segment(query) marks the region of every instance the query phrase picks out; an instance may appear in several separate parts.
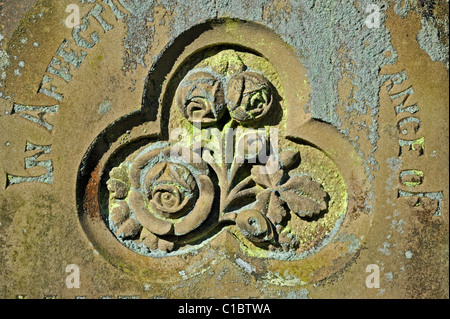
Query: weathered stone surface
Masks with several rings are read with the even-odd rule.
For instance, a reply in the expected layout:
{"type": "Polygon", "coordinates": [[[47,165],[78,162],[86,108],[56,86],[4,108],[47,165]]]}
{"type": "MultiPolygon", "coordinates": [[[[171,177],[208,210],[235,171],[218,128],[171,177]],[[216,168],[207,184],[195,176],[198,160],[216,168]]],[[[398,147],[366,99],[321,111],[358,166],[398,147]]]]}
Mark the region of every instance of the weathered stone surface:
{"type": "Polygon", "coordinates": [[[144,298],[448,298],[448,202],[448,119],[448,3],[444,1],[266,1],[22,0],[0,2],[0,298],[55,298],[137,296],[144,298]],[[75,268],[80,272],[80,288],[66,284],[75,268]]]}

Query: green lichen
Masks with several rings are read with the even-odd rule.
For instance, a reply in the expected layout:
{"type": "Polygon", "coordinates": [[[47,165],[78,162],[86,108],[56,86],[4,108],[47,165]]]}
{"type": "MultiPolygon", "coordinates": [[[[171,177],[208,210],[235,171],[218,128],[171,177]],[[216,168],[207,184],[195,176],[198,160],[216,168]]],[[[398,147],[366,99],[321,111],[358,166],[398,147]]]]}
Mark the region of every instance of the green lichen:
{"type": "Polygon", "coordinates": [[[305,285],[306,283],[299,278],[288,273],[286,273],[282,275],[278,272],[275,272],[269,271],[263,276],[263,280],[269,284],[278,286],[282,286],[293,287],[305,285]]]}
{"type": "Polygon", "coordinates": [[[419,170],[413,170],[415,169],[411,170],[414,174],[418,176],[423,177],[424,175],[423,171],[419,170]]]}
{"type": "Polygon", "coordinates": [[[11,65],[10,60],[8,53],[4,50],[0,50],[0,71],[4,71],[7,67],[11,65]]]}
{"type": "Polygon", "coordinates": [[[220,74],[227,76],[231,76],[237,73],[242,71],[245,67],[244,63],[237,53],[233,50],[225,50],[220,52],[212,57],[205,60],[201,63],[212,68],[211,69],[220,74]]]}
{"type": "Polygon", "coordinates": [[[119,144],[127,144],[130,140],[130,134],[128,133],[124,133],[124,134],[120,136],[118,140],[119,142],[119,144]]]}
{"type": "Polygon", "coordinates": [[[421,137],[423,138],[416,139],[412,144],[412,149],[415,150],[416,150],[415,144],[416,145],[420,145],[422,150],[424,150],[425,137],[421,137]]]}
{"type": "MultiPolygon", "coordinates": [[[[403,184],[409,187],[416,187],[423,183],[422,182],[421,180],[417,181],[402,181],[403,184]]],[[[424,175],[423,171],[417,170],[411,170],[407,172],[412,174],[418,176],[422,178],[424,177],[424,175]]]]}

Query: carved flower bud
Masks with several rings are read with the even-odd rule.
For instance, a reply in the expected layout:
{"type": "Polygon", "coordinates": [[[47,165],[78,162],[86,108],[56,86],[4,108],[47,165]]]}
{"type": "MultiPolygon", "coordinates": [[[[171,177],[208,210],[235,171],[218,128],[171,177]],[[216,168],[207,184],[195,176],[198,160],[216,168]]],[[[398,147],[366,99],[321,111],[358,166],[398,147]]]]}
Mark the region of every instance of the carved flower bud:
{"type": "Polygon", "coordinates": [[[203,124],[211,124],[216,122],[222,115],[225,109],[225,100],[223,88],[221,83],[214,75],[204,72],[196,72],[188,75],[182,80],[177,90],[177,94],[176,101],[178,106],[185,118],[192,122],[199,122],[203,124]]]}
{"type": "Polygon", "coordinates": [[[228,102],[228,106],[231,116],[237,121],[241,123],[247,123],[263,117],[271,107],[273,99],[269,81],[262,75],[254,72],[246,71],[248,72],[243,72],[232,78],[229,81],[227,98],[228,102]]]}
{"type": "Polygon", "coordinates": [[[253,209],[249,209],[239,213],[236,219],[236,224],[239,229],[244,236],[251,241],[257,243],[270,242],[273,238],[273,234],[272,227],[269,221],[257,210],[253,209]]]}
{"type": "Polygon", "coordinates": [[[300,163],[300,153],[296,150],[286,150],[282,152],[281,153],[279,157],[279,162],[282,169],[284,169],[288,170],[297,165],[300,163]]]}

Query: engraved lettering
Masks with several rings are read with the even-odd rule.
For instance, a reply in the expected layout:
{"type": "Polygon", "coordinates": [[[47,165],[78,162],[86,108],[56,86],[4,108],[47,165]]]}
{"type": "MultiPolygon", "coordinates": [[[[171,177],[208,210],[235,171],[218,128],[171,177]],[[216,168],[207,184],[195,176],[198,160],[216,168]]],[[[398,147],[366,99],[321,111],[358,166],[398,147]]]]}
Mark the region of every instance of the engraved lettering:
{"type": "Polygon", "coordinates": [[[399,157],[407,152],[413,151],[417,153],[418,157],[424,154],[425,148],[424,144],[425,142],[425,137],[421,137],[414,140],[409,140],[399,139],[399,146],[400,148],[399,153],[399,157]]]}
{"type": "Polygon", "coordinates": [[[78,54],[73,50],[69,50],[71,51],[69,52],[64,49],[67,49],[70,43],[71,42],[65,39],[62,43],[58,50],[56,54],[64,59],[64,63],[65,62],[74,66],[77,68],[79,68],[82,62],[88,54],[86,52],[82,51],[78,54]]]}
{"type": "Polygon", "coordinates": [[[25,152],[35,151],[35,155],[25,158],[25,169],[28,170],[38,167],[43,167],[46,171],[46,173],[36,176],[19,176],[7,174],[7,187],[12,185],[25,183],[30,182],[40,182],[49,184],[53,184],[53,164],[52,160],[45,160],[39,161],[39,157],[51,153],[51,145],[37,145],[27,142],[25,152]]]}
{"type": "Polygon", "coordinates": [[[109,6],[111,9],[117,20],[120,20],[126,17],[126,13],[125,15],[122,11],[121,12],[118,8],[114,3],[112,0],[103,0],[103,3],[109,6]]]}
{"type": "Polygon", "coordinates": [[[394,74],[384,75],[382,76],[383,80],[384,81],[391,80],[391,82],[387,87],[387,91],[390,92],[393,88],[393,87],[398,85],[402,83],[408,79],[408,78],[407,74],[405,70],[403,70],[399,72],[394,74]]]}
{"type": "Polygon", "coordinates": [[[407,202],[411,205],[410,206],[416,209],[421,212],[430,211],[434,211],[433,216],[441,216],[441,212],[443,199],[443,191],[437,192],[413,192],[398,190],[398,198],[405,198],[411,199],[407,202]]]}
{"type": "Polygon", "coordinates": [[[416,187],[422,184],[423,182],[424,175],[423,171],[419,170],[403,170],[400,174],[400,181],[403,185],[411,187],[416,187]]]}
{"type": "Polygon", "coordinates": [[[411,116],[403,119],[398,122],[399,131],[404,135],[408,135],[410,133],[417,133],[421,126],[421,123],[419,118],[411,116]]]}
{"type": "Polygon", "coordinates": [[[50,77],[46,75],[44,75],[43,79],[39,88],[38,92],[43,94],[60,102],[62,101],[64,97],[63,94],[56,92],[55,93],[56,87],[51,85],[50,85],[49,89],[42,86],[46,85],[52,81],[54,80],[50,77]]]}
{"type": "Polygon", "coordinates": [[[12,114],[17,114],[22,117],[47,129],[49,132],[53,132],[53,125],[47,122],[45,118],[46,115],[52,115],[56,114],[59,108],[59,105],[47,106],[26,106],[18,104],[14,104],[12,114]],[[28,112],[36,113],[36,116],[28,114],[28,112]]]}
{"type": "Polygon", "coordinates": [[[410,87],[398,93],[392,94],[390,96],[391,100],[393,101],[403,96],[405,96],[405,99],[414,93],[414,91],[412,87],[410,87]]]}
{"type": "Polygon", "coordinates": [[[70,75],[69,70],[68,68],[64,67],[61,66],[61,62],[58,58],[53,57],[46,71],[54,75],[58,76],[64,80],[68,83],[72,79],[72,75],[70,75]]]}
{"type": "Polygon", "coordinates": [[[106,23],[103,19],[100,14],[102,13],[104,9],[101,5],[97,4],[87,15],[82,18],[83,23],[82,23],[73,29],[73,37],[77,45],[86,49],[90,49],[96,45],[99,40],[99,36],[96,31],[92,32],[90,36],[92,42],[89,42],[81,37],[79,34],[83,31],[86,31],[90,25],[90,17],[92,16],[100,23],[104,30],[106,32],[113,28],[113,26],[106,23]]]}
{"type": "Polygon", "coordinates": [[[113,29],[113,26],[109,24],[105,21],[101,15],[101,14],[104,10],[104,8],[99,4],[98,4],[82,19],[87,18],[87,19],[91,16],[93,17],[99,22],[103,29],[105,33],[110,30],[113,29]]]}
{"type": "MultiPolygon", "coordinates": [[[[414,136],[421,127],[421,122],[418,116],[409,116],[399,120],[397,124],[399,130],[399,134],[411,136],[413,139],[398,138],[399,148],[399,157],[404,156],[412,151],[415,156],[422,156],[425,151],[425,137],[418,137],[414,136]]],[[[408,198],[409,205],[420,211],[431,210],[435,211],[433,216],[441,216],[441,205],[443,200],[443,196],[442,192],[426,192],[416,193],[402,190],[398,190],[397,198],[408,198]]],[[[410,85],[408,88],[396,93],[390,94],[391,99],[396,105],[394,108],[396,114],[405,113],[416,114],[420,109],[413,99],[414,89],[410,85]]],[[[424,174],[423,170],[415,170],[411,169],[401,171],[399,177],[400,183],[411,188],[417,187],[423,184],[424,174]]],[[[384,76],[387,81],[389,79],[393,82],[387,86],[388,93],[394,90],[393,89],[402,84],[408,79],[407,73],[403,70],[397,74],[387,75],[384,76]]]]}

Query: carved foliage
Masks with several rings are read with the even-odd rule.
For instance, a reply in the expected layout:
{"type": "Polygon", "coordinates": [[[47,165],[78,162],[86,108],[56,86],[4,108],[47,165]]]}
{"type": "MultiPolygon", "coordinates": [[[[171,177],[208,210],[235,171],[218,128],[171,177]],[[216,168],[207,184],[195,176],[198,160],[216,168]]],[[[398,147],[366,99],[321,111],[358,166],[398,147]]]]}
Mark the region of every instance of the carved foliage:
{"type": "Polygon", "coordinates": [[[286,221],[294,214],[306,221],[319,217],[328,210],[328,195],[319,183],[307,175],[291,174],[301,163],[300,151],[291,149],[279,152],[272,143],[266,130],[254,130],[247,134],[234,135],[229,138],[227,128],[236,128],[266,118],[275,102],[274,88],[263,74],[249,69],[242,65],[233,67],[227,63],[227,69],[234,69],[232,73],[217,73],[212,69],[191,70],[180,83],[175,96],[175,104],[185,119],[191,124],[198,121],[211,129],[228,112],[228,121],[219,133],[222,138],[215,142],[217,150],[203,140],[198,143],[188,143],[180,147],[174,141],[154,143],[129,160],[112,170],[107,184],[110,195],[109,218],[110,228],[122,242],[128,241],[152,251],[160,250],[169,252],[199,239],[207,239],[210,229],[234,224],[244,237],[258,246],[272,250],[295,250],[295,241],[285,236],[286,221]],[[235,147],[230,149],[237,151],[231,156],[226,152],[215,152],[219,149],[226,150],[231,142],[235,147]]]}

